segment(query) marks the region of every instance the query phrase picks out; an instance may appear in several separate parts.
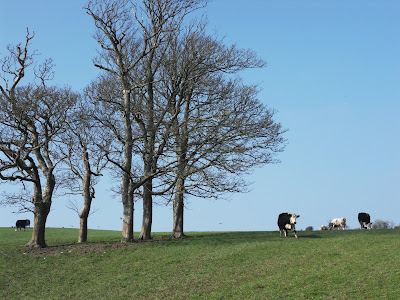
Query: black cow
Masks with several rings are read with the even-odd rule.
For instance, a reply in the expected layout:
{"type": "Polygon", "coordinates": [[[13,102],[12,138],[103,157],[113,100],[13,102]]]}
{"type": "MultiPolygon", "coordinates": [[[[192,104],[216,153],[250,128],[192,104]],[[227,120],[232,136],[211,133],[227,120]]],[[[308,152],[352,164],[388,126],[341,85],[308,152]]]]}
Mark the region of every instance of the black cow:
{"type": "Polygon", "coordinates": [[[280,232],[280,237],[282,237],[282,231],[286,232],[285,233],[285,238],[289,237],[288,236],[288,230],[292,230],[293,231],[296,238],[298,238],[297,234],[295,229],[296,219],[300,217],[300,215],[293,214],[287,213],[281,213],[278,218],[278,222],[277,222],[280,232]]]}
{"type": "Polygon", "coordinates": [[[358,214],[358,220],[360,224],[360,229],[371,229],[372,222],[371,224],[370,219],[370,215],[367,213],[362,212],[358,214]],[[363,226],[366,225],[367,225],[367,227],[363,226]]]}
{"type": "Polygon", "coordinates": [[[19,220],[16,222],[16,226],[15,231],[19,230],[18,229],[22,230],[22,228],[23,228],[25,232],[25,230],[27,226],[30,226],[30,220],[26,219],[27,220],[19,220]]]}

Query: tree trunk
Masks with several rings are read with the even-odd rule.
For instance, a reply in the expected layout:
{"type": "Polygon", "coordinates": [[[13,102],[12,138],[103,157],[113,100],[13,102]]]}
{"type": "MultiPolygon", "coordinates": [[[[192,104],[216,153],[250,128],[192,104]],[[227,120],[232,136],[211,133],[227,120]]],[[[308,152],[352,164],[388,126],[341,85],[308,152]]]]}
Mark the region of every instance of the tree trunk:
{"type": "Polygon", "coordinates": [[[152,216],[152,185],[152,181],[150,178],[143,186],[143,218],[141,232],[139,236],[139,239],[143,240],[147,240],[151,239],[152,216]]]}
{"type": "Polygon", "coordinates": [[[83,179],[83,206],[81,211],[79,215],[80,221],[80,228],[79,232],[78,243],[82,243],[87,241],[88,222],[88,218],[90,211],[92,199],[95,196],[91,194],[91,172],[89,160],[89,155],[87,151],[86,147],[84,147],[83,159],[85,168],[85,173],[83,179]]]}
{"type": "Polygon", "coordinates": [[[133,184],[130,182],[125,182],[127,175],[123,175],[123,188],[122,192],[123,210],[123,216],[122,235],[121,242],[134,242],[133,225],[134,212],[133,193],[133,184]]]}
{"type": "MultiPolygon", "coordinates": [[[[133,146],[132,135],[131,121],[130,114],[131,116],[130,96],[130,92],[126,87],[124,90],[124,110],[123,119],[125,136],[124,147],[125,147],[124,152],[123,173],[122,176],[121,189],[123,208],[123,216],[122,235],[121,242],[131,242],[134,240],[133,231],[133,189],[131,180],[130,175],[132,163],[132,150],[133,146]]],[[[125,82],[124,87],[128,86],[125,82]]]]}
{"type": "Polygon", "coordinates": [[[78,243],[83,243],[87,241],[87,237],[88,227],[87,229],[88,223],[88,218],[90,210],[92,198],[90,194],[87,195],[85,191],[84,192],[84,202],[83,207],[79,215],[80,221],[80,228],[79,232],[78,243]]]}
{"type": "Polygon", "coordinates": [[[47,247],[47,245],[45,241],[45,226],[48,214],[50,210],[50,205],[46,203],[43,203],[35,205],[34,220],[34,224],[33,228],[32,237],[28,244],[29,247],[36,248],[43,248],[47,247]]]}
{"type": "Polygon", "coordinates": [[[177,181],[176,186],[176,190],[173,205],[173,224],[172,237],[175,238],[181,238],[185,236],[184,233],[183,228],[184,206],[184,181],[181,177],[177,181]]]}
{"type": "Polygon", "coordinates": [[[40,180],[36,180],[34,183],[34,197],[33,201],[34,205],[34,223],[33,228],[32,237],[28,244],[29,247],[38,248],[43,248],[47,247],[45,240],[45,232],[47,217],[50,211],[53,191],[55,186],[55,177],[51,174],[47,176],[47,180],[43,196],[42,192],[40,180]]]}
{"type": "MultiPolygon", "coordinates": [[[[144,136],[145,142],[144,169],[144,178],[146,178],[152,174],[155,168],[153,168],[154,160],[155,138],[154,115],[154,96],[153,83],[154,79],[153,76],[152,63],[155,49],[153,49],[149,54],[147,69],[147,89],[148,95],[146,103],[147,113],[146,136],[144,136]]],[[[143,216],[141,232],[138,239],[147,240],[151,239],[152,213],[152,191],[153,193],[152,179],[148,179],[143,186],[143,216]]]]}
{"type": "Polygon", "coordinates": [[[88,217],[86,216],[80,216],[80,228],[79,232],[78,243],[83,243],[87,241],[87,231],[88,217]]]}
{"type": "Polygon", "coordinates": [[[121,241],[124,242],[131,242],[134,240],[133,233],[133,202],[132,202],[128,200],[127,203],[124,203],[123,208],[123,220],[122,233],[122,237],[121,241]]]}
{"type": "MultiPolygon", "coordinates": [[[[122,237],[121,242],[133,242],[134,240],[134,234],[133,230],[134,220],[134,209],[133,192],[134,188],[132,183],[129,183],[128,185],[127,200],[125,204],[124,202],[123,209],[123,216],[122,237]]],[[[123,194],[123,198],[124,200],[124,196],[123,194]]]]}
{"type": "Polygon", "coordinates": [[[181,133],[180,131],[180,127],[176,119],[173,126],[174,130],[175,140],[175,150],[177,158],[178,163],[177,174],[176,172],[177,180],[175,186],[175,195],[173,205],[173,223],[172,238],[179,238],[184,237],[184,233],[183,229],[184,205],[185,181],[185,171],[187,166],[187,162],[186,155],[188,147],[188,131],[187,127],[189,115],[189,108],[190,96],[185,97],[185,106],[184,117],[181,128],[181,133]]]}

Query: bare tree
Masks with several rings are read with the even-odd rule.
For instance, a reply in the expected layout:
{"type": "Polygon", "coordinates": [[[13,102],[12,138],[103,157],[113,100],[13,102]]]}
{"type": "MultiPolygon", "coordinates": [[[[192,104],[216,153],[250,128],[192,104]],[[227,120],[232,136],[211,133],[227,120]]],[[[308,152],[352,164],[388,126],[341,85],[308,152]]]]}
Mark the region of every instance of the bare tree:
{"type": "MultiPolygon", "coordinates": [[[[120,191],[124,209],[123,218],[122,241],[133,241],[133,194],[140,187],[145,185],[143,189],[144,209],[144,218],[141,238],[150,238],[152,214],[151,210],[153,189],[151,180],[158,172],[155,157],[164,146],[156,150],[155,145],[156,134],[160,128],[162,117],[161,110],[161,119],[155,120],[155,114],[154,85],[157,80],[156,75],[165,48],[168,43],[168,33],[178,29],[183,17],[188,13],[207,1],[201,0],[180,1],[176,0],[169,1],[161,0],[143,0],[140,4],[123,1],[89,1],[85,8],[87,13],[93,18],[97,30],[95,37],[102,49],[99,53],[99,57],[95,61],[95,65],[115,78],[115,81],[108,76],[100,77],[96,87],[108,85],[103,82],[115,82],[113,97],[102,97],[102,91],[94,92],[98,100],[103,101],[102,109],[109,109],[114,118],[119,114],[119,118],[123,123],[123,127],[119,126],[118,117],[111,121],[101,120],[100,122],[106,126],[115,137],[123,153],[123,160],[108,155],[109,159],[121,173],[122,178],[120,191]],[[140,172],[134,168],[133,160],[134,142],[140,139],[143,144],[144,151],[140,150],[143,154],[144,169],[140,172]],[[134,134],[134,128],[139,130],[140,134],[134,134]]],[[[119,153],[115,150],[113,154],[119,153]]]]}
{"type": "Polygon", "coordinates": [[[117,79],[119,94],[122,98],[112,99],[108,104],[113,110],[118,112],[123,123],[123,134],[119,133],[119,141],[123,149],[123,159],[121,164],[113,161],[115,165],[119,168],[122,174],[121,183],[121,195],[123,206],[123,214],[122,241],[133,241],[133,192],[134,188],[131,175],[133,142],[132,123],[133,106],[132,92],[139,86],[130,77],[130,73],[147,54],[152,45],[149,45],[147,40],[141,39],[138,33],[138,29],[134,24],[134,20],[129,2],[125,0],[123,1],[89,1],[85,7],[86,13],[93,18],[97,30],[94,37],[103,51],[99,51],[99,56],[94,62],[95,66],[109,73],[117,79]]]}
{"type": "Polygon", "coordinates": [[[217,197],[223,193],[244,191],[247,185],[241,176],[256,166],[274,162],[273,154],[282,151],[284,141],[280,124],[273,122],[273,112],[261,104],[257,98],[258,90],[256,85],[246,86],[238,79],[229,79],[231,74],[245,69],[265,66],[264,62],[251,51],[225,46],[223,41],[204,33],[205,25],[201,23],[190,28],[183,36],[175,36],[171,50],[163,65],[165,97],[173,99],[171,109],[171,117],[174,121],[173,130],[175,142],[175,152],[178,163],[175,173],[175,196],[173,202],[174,221],[172,237],[183,237],[183,211],[185,194],[191,194],[200,197],[217,197]]]}
{"type": "Polygon", "coordinates": [[[208,2],[199,0],[183,1],[159,1],[143,1],[144,8],[143,13],[148,17],[148,23],[140,22],[145,38],[153,45],[158,45],[150,50],[148,55],[144,58],[142,67],[145,87],[144,93],[142,93],[144,106],[142,110],[143,119],[137,114],[136,120],[142,133],[144,145],[142,153],[143,161],[144,177],[150,177],[143,185],[143,218],[141,232],[138,239],[151,239],[152,215],[153,201],[152,196],[155,194],[162,194],[161,190],[156,193],[153,189],[153,174],[157,173],[158,164],[158,160],[163,153],[169,136],[171,125],[170,123],[165,124],[165,117],[170,109],[170,102],[159,96],[157,91],[160,80],[160,75],[159,68],[165,57],[166,53],[170,47],[171,37],[174,33],[179,32],[185,16],[194,10],[204,6],[208,2]]]}
{"type": "Polygon", "coordinates": [[[93,119],[93,108],[89,101],[80,97],[68,122],[68,129],[65,133],[60,150],[66,158],[64,162],[68,167],[68,176],[64,181],[64,185],[74,194],[82,194],[83,198],[83,205],[79,211],[77,203],[70,202],[69,208],[77,212],[80,220],[80,228],[79,232],[78,243],[86,242],[88,230],[88,218],[91,212],[92,201],[95,197],[95,186],[98,182],[98,177],[103,175],[100,173],[105,169],[106,165],[105,153],[108,144],[107,140],[102,137],[102,129],[97,127],[93,119]],[[103,144],[99,147],[100,139],[103,144]]]}
{"type": "MultiPolygon", "coordinates": [[[[2,70],[1,78],[3,83],[0,87],[1,94],[0,99],[1,112],[0,119],[0,149],[1,153],[0,166],[0,178],[5,181],[9,181],[26,183],[31,183],[33,187],[33,196],[30,200],[24,199],[23,203],[31,201],[34,212],[34,222],[32,238],[28,245],[32,247],[46,247],[45,236],[45,225],[51,206],[53,193],[56,185],[55,168],[62,159],[57,152],[54,145],[57,141],[57,136],[65,130],[65,120],[76,99],[76,95],[68,88],[49,87],[45,85],[46,81],[52,78],[52,60],[47,60],[35,70],[35,82],[23,87],[18,87],[28,68],[34,61],[35,52],[29,52],[29,44],[34,35],[27,30],[25,45],[8,46],[9,55],[0,61],[2,70]]],[[[26,194],[21,193],[21,198],[26,194]]]]}
{"type": "Polygon", "coordinates": [[[390,229],[394,228],[394,223],[393,221],[389,221],[383,220],[378,219],[373,222],[372,229],[390,229]]]}

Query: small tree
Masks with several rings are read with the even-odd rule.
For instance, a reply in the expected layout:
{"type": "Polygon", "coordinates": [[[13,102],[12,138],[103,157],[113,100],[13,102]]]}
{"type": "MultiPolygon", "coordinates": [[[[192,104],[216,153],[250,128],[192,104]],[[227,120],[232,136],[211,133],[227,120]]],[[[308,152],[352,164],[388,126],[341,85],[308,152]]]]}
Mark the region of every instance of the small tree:
{"type": "Polygon", "coordinates": [[[95,123],[93,119],[93,108],[90,102],[79,96],[79,100],[68,122],[68,129],[65,133],[60,150],[66,158],[64,162],[68,167],[68,178],[64,181],[64,185],[74,194],[79,193],[83,195],[83,204],[81,210],[78,209],[78,205],[74,202],[69,202],[69,208],[78,213],[80,221],[80,227],[78,241],[80,243],[87,241],[88,222],[88,218],[91,212],[92,201],[95,197],[95,190],[94,186],[98,183],[98,177],[102,175],[101,172],[106,166],[105,152],[107,148],[108,142],[102,135],[102,131],[95,123]]]}
{"type": "Polygon", "coordinates": [[[372,227],[374,229],[392,229],[394,227],[394,223],[392,221],[388,221],[377,219],[379,220],[374,221],[372,227]]]}

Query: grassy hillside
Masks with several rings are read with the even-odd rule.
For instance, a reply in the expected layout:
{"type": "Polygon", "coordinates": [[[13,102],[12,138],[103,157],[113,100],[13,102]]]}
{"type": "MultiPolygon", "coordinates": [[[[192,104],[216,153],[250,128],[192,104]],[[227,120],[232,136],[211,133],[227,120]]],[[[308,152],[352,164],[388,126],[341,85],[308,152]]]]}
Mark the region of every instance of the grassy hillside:
{"type": "Polygon", "coordinates": [[[0,299],[237,299],[280,299],[286,297],[290,299],[398,299],[400,292],[400,230],[395,230],[299,232],[299,239],[279,239],[279,232],[234,232],[212,233],[188,233],[189,237],[181,240],[167,240],[167,234],[157,234],[152,242],[123,245],[119,243],[120,232],[106,231],[89,231],[89,243],[81,245],[75,243],[78,233],[75,229],[48,229],[46,233],[48,249],[29,249],[23,245],[29,241],[32,229],[22,232],[14,232],[12,228],[0,228],[0,299]]]}

